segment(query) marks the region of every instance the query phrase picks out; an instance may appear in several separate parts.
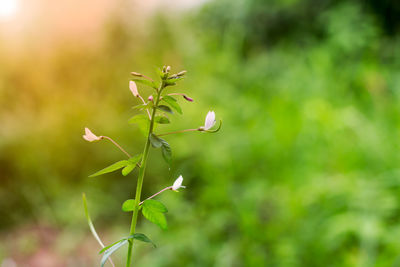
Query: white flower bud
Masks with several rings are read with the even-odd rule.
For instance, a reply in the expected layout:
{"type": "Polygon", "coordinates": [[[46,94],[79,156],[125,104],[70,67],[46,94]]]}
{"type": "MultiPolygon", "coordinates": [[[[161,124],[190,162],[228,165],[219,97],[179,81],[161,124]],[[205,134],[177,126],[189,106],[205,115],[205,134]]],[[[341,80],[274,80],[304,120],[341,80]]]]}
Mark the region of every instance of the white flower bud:
{"type": "Polygon", "coordinates": [[[171,189],[175,191],[176,191],[180,188],[185,188],[185,186],[182,186],[183,178],[181,174],[175,181],[173,184],[171,189]]]}
{"type": "Polygon", "coordinates": [[[213,111],[209,111],[206,116],[205,121],[205,123],[203,127],[200,127],[204,129],[202,130],[208,130],[214,126],[216,122],[215,117],[215,112],[213,111]]]}

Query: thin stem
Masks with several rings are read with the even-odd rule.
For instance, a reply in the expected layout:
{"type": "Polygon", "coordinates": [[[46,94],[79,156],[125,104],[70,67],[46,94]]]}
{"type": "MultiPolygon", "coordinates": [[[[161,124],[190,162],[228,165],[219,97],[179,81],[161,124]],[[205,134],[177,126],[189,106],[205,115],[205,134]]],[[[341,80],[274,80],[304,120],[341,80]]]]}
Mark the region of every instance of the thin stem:
{"type": "Polygon", "coordinates": [[[111,142],[125,154],[129,157],[127,158],[131,158],[131,155],[126,151],[116,142],[111,138],[107,136],[101,136],[101,137],[106,139],[110,141],[111,142]]]}
{"type": "Polygon", "coordinates": [[[147,198],[143,201],[142,200],[139,204],[139,206],[143,204],[144,201],[151,199],[158,195],[167,190],[172,190],[172,186],[168,186],[170,187],[167,187],[158,192],[151,196],[147,198]]]}
{"type": "Polygon", "coordinates": [[[195,131],[200,131],[197,129],[184,129],[186,130],[182,130],[170,132],[161,134],[157,134],[157,136],[163,136],[173,134],[186,132],[195,131]]]}
{"type": "MultiPolygon", "coordinates": [[[[146,106],[146,103],[142,96],[140,95],[137,96],[142,100],[142,101],[146,106]]],[[[147,108],[146,111],[150,120],[151,120],[151,116],[149,111],[147,108]]]]}
{"type": "MultiPolygon", "coordinates": [[[[141,163],[141,166],[139,170],[138,180],[136,190],[135,200],[135,204],[131,222],[130,233],[129,235],[133,235],[135,232],[137,221],[140,201],[143,182],[147,161],[150,144],[150,135],[152,134],[154,125],[154,120],[156,112],[156,108],[160,100],[161,93],[164,86],[164,82],[162,82],[158,91],[156,99],[155,104],[152,109],[152,114],[150,118],[150,125],[146,142],[141,163]]],[[[131,267],[131,262],[133,243],[133,239],[131,243],[129,241],[126,267],[131,267]]]]}

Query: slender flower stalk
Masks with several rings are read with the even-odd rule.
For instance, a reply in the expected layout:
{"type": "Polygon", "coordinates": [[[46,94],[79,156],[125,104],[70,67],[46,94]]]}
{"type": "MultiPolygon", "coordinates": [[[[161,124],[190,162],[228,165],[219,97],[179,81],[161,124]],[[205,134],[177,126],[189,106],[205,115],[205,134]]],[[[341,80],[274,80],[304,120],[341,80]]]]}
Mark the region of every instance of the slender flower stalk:
{"type": "Polygon", "coordinates": [[[129,158],[133,157],[125,150],[115,141],[111,138],[107,136],[101,136],[101,137],[110,141],[111,142],[126,155],[127,155],[128,159],[129,158]]]}
{"type": "Polygon", "coordinates": [[[163,189],[149,197],[139,203],[139,206],[143,204],[144,202],[145,201],[153,198],[168,190],[172,190],[178,192],[179,187],[180,188],[184,188],[186,187],[181,185],[183,180],[182,175],[178,177],[172,186],[169,186],[163,189]]]}
{"type": "Polygon", "coordinates": [[[139,206],[143,204],[144,202],[145,201],[153,198],[168,190],[172,190],[172,186],[169,186],[165,188],[156,193],[149,197],[139,203],[139,206]]]}
{"type": "Polygon", "coordinates": [[[186,95],[187,94],[179,93],[169,93],[168,96],[178,95],[181,96],[188,101],[193,102],[194,100],[186,95]]]}
{"type": "Polygon", "coordinates": [[[129,158],[133,157],[125,150],[115,141],[111,138],[107,136],[97,136],[91,132],[91,130],[87,128],[85,128],[85,135],[83,135],[83,138],[87,141],[91,142],[98,141],[105,139],[109,140],[112,143],[126,155],[129,158]]]}

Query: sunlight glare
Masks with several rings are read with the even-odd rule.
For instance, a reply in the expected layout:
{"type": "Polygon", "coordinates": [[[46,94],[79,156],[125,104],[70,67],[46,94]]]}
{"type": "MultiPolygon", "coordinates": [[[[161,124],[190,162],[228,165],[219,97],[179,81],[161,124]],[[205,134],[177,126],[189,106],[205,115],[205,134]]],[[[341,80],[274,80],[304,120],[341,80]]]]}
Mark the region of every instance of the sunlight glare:
{"type": "Polygon", "coordinates": [[[0,19],[5,18],[9,18],[15,15],[18,9],[18,4],[17,0],[0,0],[0,19]]]}

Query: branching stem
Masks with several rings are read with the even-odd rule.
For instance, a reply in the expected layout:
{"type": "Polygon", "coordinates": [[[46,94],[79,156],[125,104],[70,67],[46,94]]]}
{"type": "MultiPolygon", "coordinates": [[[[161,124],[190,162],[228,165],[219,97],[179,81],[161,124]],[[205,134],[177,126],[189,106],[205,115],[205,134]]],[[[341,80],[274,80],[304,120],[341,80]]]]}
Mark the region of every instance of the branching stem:
{"type": "MultiPolygon", "coordinates": [[[[154,124],[154,120],[156,112],[156,108],[160,100],[161,93],[164,86],[164,82],[162,82],[158,91],[157,92],[157,96],[155,100],[155,104],[152,108],[152,115],[148,118],[150,118],[150,125],[144,149],[142,160],[140,166],[136,190],[135,200],[135,204],[131,222],[130,232],[129,236],[135,234],[136,227],[139,209],[141,194],[145,172],[148,156],[150,145],[150,136],[153,132],[154,124]]],[[[128,245],[128,251],[127,258],[126,267],[131,267],[132,256],[133,240],[128,245]]]]}

